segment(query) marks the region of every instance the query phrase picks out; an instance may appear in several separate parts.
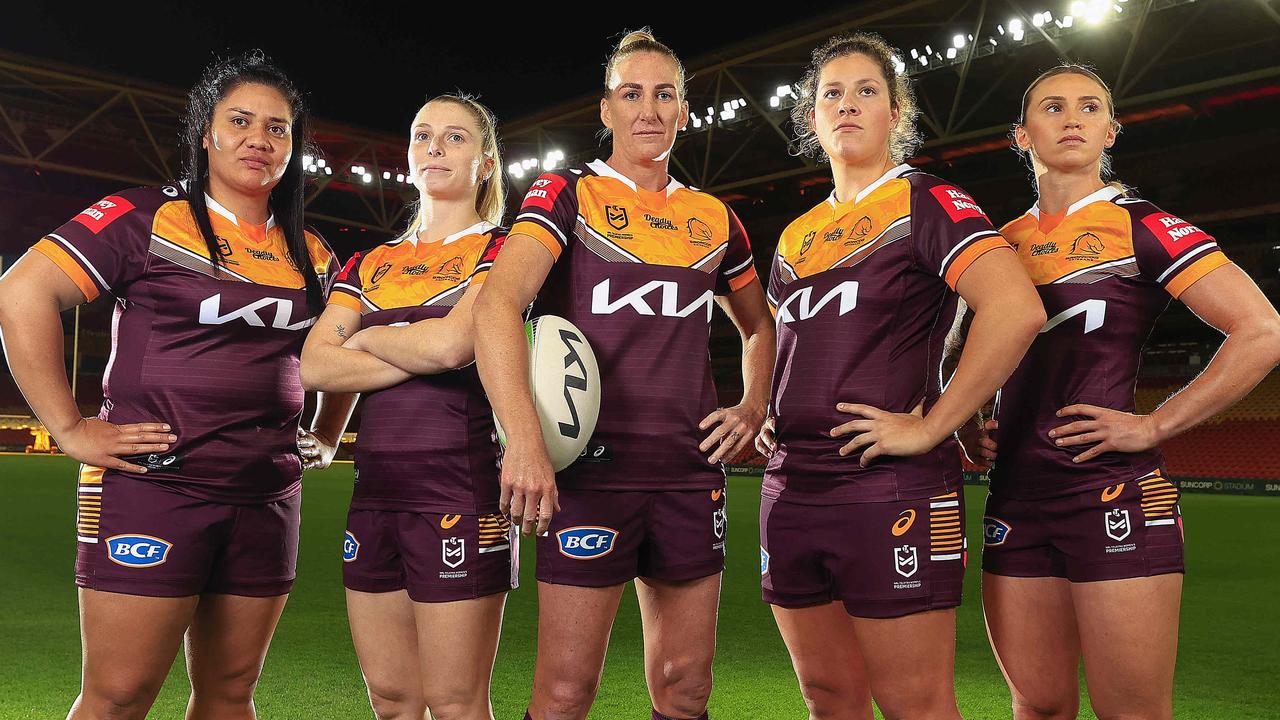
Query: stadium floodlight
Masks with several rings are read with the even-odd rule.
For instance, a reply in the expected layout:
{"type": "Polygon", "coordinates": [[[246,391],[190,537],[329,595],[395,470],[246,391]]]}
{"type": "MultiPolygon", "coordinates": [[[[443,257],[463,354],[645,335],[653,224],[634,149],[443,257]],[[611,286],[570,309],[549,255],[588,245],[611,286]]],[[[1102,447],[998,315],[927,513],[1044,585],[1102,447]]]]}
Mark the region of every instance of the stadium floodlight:
{"type": "Polygon", "coordinates": [[[727,121],[736,118],[736,112],[733,108],[729,108],[724,110],[720,114],[720,119],[723,121],[727,121]]]}
{"type": "Polygon", "coordinates": [[[947,59],[955,59],[957,52],[956,48],[948,48],[946,54],[947,59]]]}
{"type": "Polygon", "coordinates": [[[692,126],[696,129],[700,128],[702,124],[700,118],[695,115],[690,118],[692,126]]]}
{"type": "Polygon", "coordinates": [[[539,163],[538,158],[527,158],[521,163],[525,169],[530,169],[538,167],[539,163]]]}
{"type": "Polygon", "coordinates": [[[323,158],[318,158],[315,163],[318,167],[322,168],[326,167],[326,160],[323,158]]]}
{"type": "Polygon", "coordinates": [[[312,165],[314,158],[308,154],[304,154],[303,159],[303,166],[308,167],[312,165]]]}
{"type": "Polygon", "coordinates": [[[397,173],[396,178],[396,182],[403,183],[405,182],[405,175],[402,173],[397,173]]]}
{"type": "Polygon", "coordinates": [[[564,152],[558,149],[553,149],[545,156],[543,163],[543,167],[548,170],[553,169],[558,166],[560,162],[564,161],[565,156],[564,152]]]}
{"type": "Polygon", "coordinates": [[[790,92],[790,85],[781,85],[776,88],[775,93],[775,97],[782,97],[790,92]]]}
{"type": "Polygon", "coordinates": [[[1103,21],[1110,10],[1112,3],[1108,0],[1089,0],[1085,14],[1085,20],[1091,24],[1097,24],[1103,21]]]}
{"type": "Polygon", "coordinates": [[[384,171],[381,177],[385,180],[390,180],[392,174],[388,171],[384,171]]]}
{"type": "Polygon", "coordinates": [[[928,54],[934,54],[930,45],[926,44],[925,49],[925,53],[928,54]]]}
{"type": "Polygon", "coordinates": [[[1046,21],[1042,13],[1037,12],[1033,15],[1032,20],[1033,26],[1038,28],[1043,26],[1046,21]]]}
{"type": "Polygon", "coordinates": [[[961,49],[965,46],[966,40],[965,36],[961,34],[958,34],[953,37],[953,49],[961,49]]]}
{"type": "Polygon", "coordinates": [[[912,60],[919,58],[919,54],[918,51],[914,48],[912,48],[910,52],[912,60]]]}
{"type": "Polygon", "coordinates": [[[1004,35],[1005,34],[1005,30],[1003,24],[997,24],[997,29],[1000,35],[1004,35]]]}
{"type": "Polygon", "coordinates": [[[992,46],[996,46],[998,44],[995,38],[993,37],[989,37],[988,39],[990,43],[992,46]]]}
{"type": "Polygon", "coordinates": [[[373,179],[372,173],[365,173],[362,178],[363,182],[366,184],[370,184],[373,179]]]}
{"type": "Polygon", "coordinates": [[[332,168],[330,167],[323,167],[324,171],[326,175],[332,175],[332,168]]]}
{"type": "Polygon", "coordinates": [[[920,63],[922,66],[926,66],[929,64],[929,60],[927,56],[922,56],[918,58],[920,63]]]}
{"type": "MultiPolygon", "coordinates": [[[[780,97],[776,95],[769,98],[769,103],[772,108],[778,108],[780,105],[780,97]]],[[[695,120],[696,123],[696,117],[695,120]]]]}
{"type": "Polygon", "coordinates": [[[1071,28],[1074,23],[1074,17],[1071,15],[1065,15],[1060,21],[1056,21],[1059,27],[1064,28],[1071,28]]]}

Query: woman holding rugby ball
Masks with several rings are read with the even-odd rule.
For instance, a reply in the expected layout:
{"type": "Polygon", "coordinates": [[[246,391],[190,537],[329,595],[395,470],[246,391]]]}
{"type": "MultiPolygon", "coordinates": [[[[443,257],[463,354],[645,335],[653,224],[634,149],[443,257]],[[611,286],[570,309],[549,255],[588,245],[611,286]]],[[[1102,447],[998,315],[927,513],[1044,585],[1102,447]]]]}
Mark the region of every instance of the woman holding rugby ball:
{"type": "Polygon", "coordinates": [[[612,625],[625,583],[635,579],[644,624],[646,672],[655,718],[706,718],[726,528],[723,462],[746,452],[764,414],[775,335],[743,228],[727,205],[670,177],[667,164],[677,133],[688,119],[684,68],[672,50],[642,30],[624,36],[607,62],[599,114],[613,142],[610,158],[543,174],[532,186],[476,305],[476,354],[481,376],[508,440],[502,471],[502,507],[525,532],[538,534],[539,645],[529,717],[539,720],[584,719],[596,695],[612,625]],[[529,389],[527,343],[521,328],[523,311],[533,302],[533,315],[559,314],[578,326],[593,347],[601,375],[600,416],[584,457],[558,474],[552,471],[529,389]],[[708,328],[713,304],[719,304],[739,329],[743,340],[744,397],[737,406],[718,409],[708,358],[708,328]]]}

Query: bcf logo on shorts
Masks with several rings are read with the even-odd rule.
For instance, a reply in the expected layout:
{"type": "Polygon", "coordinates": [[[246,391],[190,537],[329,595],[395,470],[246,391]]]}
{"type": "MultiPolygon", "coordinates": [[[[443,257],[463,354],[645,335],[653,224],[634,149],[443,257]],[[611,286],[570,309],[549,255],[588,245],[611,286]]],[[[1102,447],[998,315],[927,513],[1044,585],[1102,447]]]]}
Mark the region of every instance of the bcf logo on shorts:
{"type": "Polygon", "coordinates": [[[1011,530],[1011,526],[997,518],[988,516],[983,518],[984,536],[984,544],[987,546],[997,546],[1003,544],[1011,530]]]}
{"type": "Polygon", "coordinates": [[[614,543],[619,532],[610,528],[595,526],[577,526],[558,531],[556,536],[561,554],[574,559],[587,560],[598,558],[608,554],[612,551],[614,543]]]}
{"type": "Polygon", "coordinates": [[[116,535],[106,540],[110,560],[120,565],[137,568],[153,567],[165,562],[172,543],[160,538],[144,535],[116,535]]]}
{"type": "Polygon", "coordinates": [[[357,558],[360,545],[353,533],[347,530],[344,534],[342,553],[343,561],[347,563],[354,562],[357,558]]]}

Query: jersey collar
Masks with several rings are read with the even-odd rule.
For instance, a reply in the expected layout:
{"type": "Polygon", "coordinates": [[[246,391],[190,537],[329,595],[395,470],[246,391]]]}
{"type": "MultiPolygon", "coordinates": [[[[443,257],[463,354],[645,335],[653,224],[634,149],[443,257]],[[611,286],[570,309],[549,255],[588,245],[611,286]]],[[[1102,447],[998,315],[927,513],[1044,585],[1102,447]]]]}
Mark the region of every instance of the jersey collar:
{"type": "MultiPolygon", "coordinates": [[[[616,179],[630,187],[633,192],[641,192],[635,182],[610,166],[603,160],[597,159],[586,164],[597,175],[610,177],[616,179]]],[[[681,188],[686,186],[669,176],[669,182],[664,190],[666,197],[670,197],[672,193],[681,188]]]]}
{"type": "MultiPolygon", "coordinates": [[[[484,220],[482,220],[469,227],[449,235],[439,242],[442,247],[471,234],[483,234],[497,226],[484,220]]],[[[421,227],[418,231],[421,232],[421,227]]]]}
{"type": "MultiPolygon", "coordinates": [[[[1080,209],[1095,202],[1108,202],[1112,200],[1116,197],[1124,194],[1122,191],[1111,186],[1106,186],[1069,205],[1064,216],[1068,216],[1080,209]]],[[[1041,213],[1038,202],[1028,210],[1028,213],[1039,220],[1041,213]]]]}
{"type": "MultiPolygon", "coordinates": [[[[876,180],[861,191],[849,203],[842,203],[849,206],[856,205],[876,190],[886,183],[913,169],[911,165],[903,163],[891,168],[876,180]]],[[[833,210],[839,208],[841,204],[836,197],[834,188],[827,199],[833,210]]]]}

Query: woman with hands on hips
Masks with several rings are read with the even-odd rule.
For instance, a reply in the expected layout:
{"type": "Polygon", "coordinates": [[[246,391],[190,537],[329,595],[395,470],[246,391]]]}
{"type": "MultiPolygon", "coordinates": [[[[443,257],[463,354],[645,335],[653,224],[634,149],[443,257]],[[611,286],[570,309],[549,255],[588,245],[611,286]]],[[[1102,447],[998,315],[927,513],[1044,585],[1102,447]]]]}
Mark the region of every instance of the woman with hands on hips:
{"type": "Polygon", "coordinates": [[[1007,377],[1044,321],[1043,310],[1016,257],[973,199],[960,188],[903,164],[918,143],[912,87],[894,60],[901,55],[875,34],[834,37],[814,51],[793,114],[800,148],[829,159],[835,188],[832,195],[784,229],[773,261],[768,296],[778,324],[778,355],[773,377],[771,416],[757,445],[769,457],[760,512],[762,585],[788,649],[812,717],[872,718],[872,699],[887,718],[959,718],[953,684],[956,606],[960,603],[965,551],[961,464],[953,433],[1007,377]],[[943,389],[940,370],[943,345],[956,317],[958,296],[976,310],[970,335],[954,377],[943,389]]]}
{"type": "Polygon", "coordinates": [[[995,415],[978,433],[966,433],[968,455],[983,465],[994,464],[984,520],[983,595],[989,637],[1010,688],[1015,719],[1076,716],[1079,704],[1078,665],[1083,658],[1090,702],[1099,717],[1170,718],[1183,570],[1183,533],[1178,491],[1166,474],[1158,445],[1234,404],[1280,362],[1280,317],[1249,277],[1227,259],[1207,232],[1156,207],[1119,183],[1108,183],[1111,148],[1120,130],[1109,88],[1091,69],[1067,64],[1045,72],[1028,86],[1013,134],[1016,147],[1034,171],[1037,204],[1002,229],[1034,282],[1049,320],[997,397],[995,415]],[[1136,414],[1135,391],[1142,348],[1157,318],[1175,297],[1227,338],[1202,374],[1148,415],[1136,414]]]}
{"type": "Polygon", "coordinates": [[[36,244],[0,281],[0,319],[10,369],[32,408],[65,453],[82,462],[78,492],[76,583],[79,591],[83,653],[82,687],[69,718],[144,718],[185,639],[192,691],[187,718],[254,717],[253,695],[271,638],[292,586],[297,558],[302,469],[328,465],[355,397],[322,394],[312,432],[299,429],[304,397],[297,366],[306,328],[323,306],[323,287],[338,267],[322,239],[303,228],[304,152],[309,124],[302,95],[281,70],[257,52],[212,63],[191,91],[185,120],[186,180],[169,185],[126,190],[97,202],[36,244]],[[60,311],[104,295],[115,298],[111,359],[104,374],[104,402],[98,419],[81,418],[64,373],[60,311]]]}

